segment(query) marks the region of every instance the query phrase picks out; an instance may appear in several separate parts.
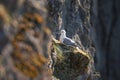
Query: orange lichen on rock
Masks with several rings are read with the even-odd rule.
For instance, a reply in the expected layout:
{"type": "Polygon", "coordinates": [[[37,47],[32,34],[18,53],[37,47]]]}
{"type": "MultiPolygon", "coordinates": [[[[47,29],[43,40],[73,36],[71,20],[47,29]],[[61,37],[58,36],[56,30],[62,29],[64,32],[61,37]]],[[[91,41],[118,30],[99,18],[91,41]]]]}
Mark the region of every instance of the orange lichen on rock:
{"type": "Polygon", "coordinates": [[[18,70],[19,70],[24,74],[32,78],[34,78],[40,74],[45,71],[48,71],[48,68],[47,68],[49,60],[43,55],[46,54],[48,55],[48,46],[47,46],[49,42],[51,32],[50,31],[47,27],[44,27],[42,26],[43,22],[42,16],[38,15],[40,14],[34,13],[25,13],[24,15],[23,13],[23,16],[20,20],[18,25],[16,26],[18,26],[16,30],[17,30],[11,42],[12,42],[13,49],[14,49],[11,55],[13,60],[13,62],[18,70]],[[44,49],[47,49],[45,52],[44,49]]]}

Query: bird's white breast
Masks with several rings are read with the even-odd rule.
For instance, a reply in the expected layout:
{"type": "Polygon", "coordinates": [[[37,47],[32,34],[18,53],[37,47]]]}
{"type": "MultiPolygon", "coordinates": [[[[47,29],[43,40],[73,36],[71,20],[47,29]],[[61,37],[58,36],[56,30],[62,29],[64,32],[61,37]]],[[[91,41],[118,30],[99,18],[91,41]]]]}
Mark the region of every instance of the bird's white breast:
{"type": "Polygon", "coordinates": [[[62,42],[63,44],[64,36],[62,34],[60,37],[60,42],[62,42]]]}

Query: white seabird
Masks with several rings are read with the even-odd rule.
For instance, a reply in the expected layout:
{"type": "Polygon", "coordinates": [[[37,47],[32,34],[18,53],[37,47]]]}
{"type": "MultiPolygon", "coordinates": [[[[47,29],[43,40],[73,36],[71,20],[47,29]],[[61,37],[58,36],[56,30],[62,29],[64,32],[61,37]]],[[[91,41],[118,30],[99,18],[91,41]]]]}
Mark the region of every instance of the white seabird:
{"type": "Polygon", "coordinates": [[[77,44],[75,43],[76,42],[66,36],[66,31],[65,30],[61,30],[60,41],[62,43],[66,45],[73,46],[77,47],[77,44]]]}

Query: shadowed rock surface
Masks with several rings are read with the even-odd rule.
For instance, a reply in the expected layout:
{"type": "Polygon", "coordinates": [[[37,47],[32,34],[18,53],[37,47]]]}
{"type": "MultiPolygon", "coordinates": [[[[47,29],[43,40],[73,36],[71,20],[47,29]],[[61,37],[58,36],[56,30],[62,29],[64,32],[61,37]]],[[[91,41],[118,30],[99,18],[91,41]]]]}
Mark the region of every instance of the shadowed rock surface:
{"type": "Polygon", "coordinates": [[[120,53],[119,48],[120,50],[120,39],[119,41],[120,35],[119,37],[120,31],[119,32],[120,28],[120,9],[119,9],[120,7],[119,2],[120,4],[120,0],[92,0],[91,15],[91,23],[94,27],[95,31],[96,32],[92,34],[96,34],[96,39],[94,39],[95,44],[96,48],[95,61],[96,64],[95,64],[97,71],[99,71],[101,74],[101,79],[99,80],[119,80],[120,78],[119,73],[120,75],[120,67],[119,69],[120,65],[119,63],[120,61],[120,57],[119,59],[120,54],[118,53],[120,53]]]}

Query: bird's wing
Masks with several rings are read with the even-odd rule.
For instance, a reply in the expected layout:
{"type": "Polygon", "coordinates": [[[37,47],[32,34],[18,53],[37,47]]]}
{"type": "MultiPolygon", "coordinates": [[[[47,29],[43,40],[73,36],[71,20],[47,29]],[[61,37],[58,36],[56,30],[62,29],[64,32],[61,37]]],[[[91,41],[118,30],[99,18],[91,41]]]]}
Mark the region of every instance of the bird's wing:
{"type": "Polygon", "coordinates": [[[65,38],[64,37],[63,42],[65,45],[76,46],[76,43],[70,39],[69,38],[65,38]]]}

